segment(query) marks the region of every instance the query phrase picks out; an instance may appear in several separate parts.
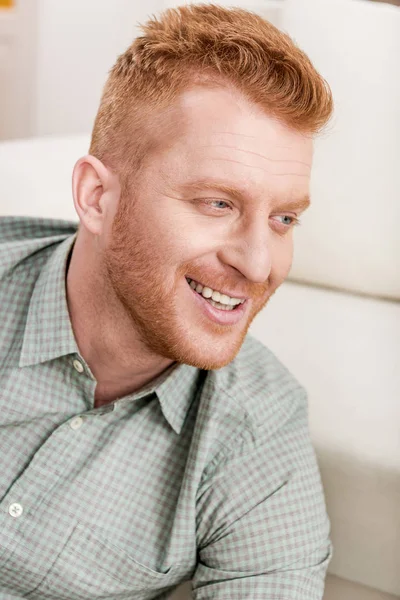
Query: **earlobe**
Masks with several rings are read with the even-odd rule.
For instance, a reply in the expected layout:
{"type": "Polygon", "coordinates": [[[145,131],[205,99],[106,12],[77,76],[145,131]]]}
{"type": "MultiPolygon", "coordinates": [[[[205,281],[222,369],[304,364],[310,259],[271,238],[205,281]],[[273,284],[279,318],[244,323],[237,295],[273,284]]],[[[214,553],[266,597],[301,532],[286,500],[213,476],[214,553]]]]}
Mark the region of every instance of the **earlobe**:
{"type": "Polygon", "coordinates": [[[93,156],[87,155],[78,160],[74,168],[72,181],[73,187],[73,195],[75,208],[82,225],[91,233],[98,236],[102,232],[104,225],[104,203],[102,200],[109,180],[108,170],[103,163],[93,156]]]}

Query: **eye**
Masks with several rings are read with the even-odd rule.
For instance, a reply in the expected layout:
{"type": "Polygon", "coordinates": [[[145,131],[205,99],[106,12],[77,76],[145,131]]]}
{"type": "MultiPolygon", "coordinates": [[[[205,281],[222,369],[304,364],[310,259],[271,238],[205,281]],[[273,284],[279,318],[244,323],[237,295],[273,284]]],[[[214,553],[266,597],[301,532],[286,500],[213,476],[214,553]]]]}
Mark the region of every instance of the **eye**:
{"type": "Polygon", "coordinates": [[[201,205],[203,209],[215,215],[220,215],[220,216],[224,215],[232,210],[232,206],[230,202],[221,199],[209,198],[201,198],[197,200],[201,205]]]}
{"type": "Polygon", "coordinates": [[[212,200],[207,203],[214,208],[221,209],[225,209],[230,207],[230,205],[226,202],[222,200],[212,200]]]}
{"type": "Polygon", "coordinates": [[[278,215],[278,218],[283,218],[281,219],[286,220],[281,224],[287,227],[300,225],[300,221],[296,216],[284,215],[278,215]]]}

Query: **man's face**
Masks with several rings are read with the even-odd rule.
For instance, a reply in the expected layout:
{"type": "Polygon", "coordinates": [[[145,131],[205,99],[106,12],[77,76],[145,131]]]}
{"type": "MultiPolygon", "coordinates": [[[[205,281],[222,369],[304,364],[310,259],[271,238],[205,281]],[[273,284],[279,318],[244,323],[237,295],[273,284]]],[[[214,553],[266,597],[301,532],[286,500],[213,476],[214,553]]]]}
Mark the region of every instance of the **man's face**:
{"type": "Polygon", "coordinates": [[[268,117],[259,109],[228,90],[197,88],[186,91],[180,98],[179,113],[184,119],[177,119],[178,135],[148,162],[128,204],[128,211],[117,211],[105,253],[108,276],[115,291],[132,318],[132,324],[146,347],[161,356],[201,368],[216,369],[228,364],[237,354],[252,320],[287,276],[291,266],[293,250],[293,223],[303,210],[289,205],[308,196],[312,154],[312,138],[297,133],[268,117]]]}

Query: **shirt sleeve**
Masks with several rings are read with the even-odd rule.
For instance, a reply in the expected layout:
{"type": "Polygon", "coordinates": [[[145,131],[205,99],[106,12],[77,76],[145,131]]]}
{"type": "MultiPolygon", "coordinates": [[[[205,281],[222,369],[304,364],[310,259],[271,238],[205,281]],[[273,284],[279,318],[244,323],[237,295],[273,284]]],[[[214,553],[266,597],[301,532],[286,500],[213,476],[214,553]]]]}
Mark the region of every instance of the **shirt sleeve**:
{"type": "Polygon", "coordinates": [[[255,435],[247,431],[221,451],[203,480],[198,492],[198,562],[192,581],[192,591],[194,600],[322,600],[326,571],[333,551],[329,535],[330,527],[316,456],[309,437],[306,396],[300,393],[288,406],[278,426],[271,430],[267,424],[259,424],[255,435]]]}

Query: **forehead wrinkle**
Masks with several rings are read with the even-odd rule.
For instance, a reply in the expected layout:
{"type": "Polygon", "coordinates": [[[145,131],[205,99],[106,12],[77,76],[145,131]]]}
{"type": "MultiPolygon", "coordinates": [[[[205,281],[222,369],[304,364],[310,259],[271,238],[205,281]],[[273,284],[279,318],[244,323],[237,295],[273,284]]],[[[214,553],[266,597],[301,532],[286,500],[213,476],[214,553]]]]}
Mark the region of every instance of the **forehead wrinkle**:
{"type": "Polygon", "coordinates": [[[238,132],[219,131],[212,132],[211,136],[218,135],[224,135],[224,134],[237,136],[246,137],[253,139],[256,139],[256,136],[248,135],[250,134],[245,134],[238,132]]]}
{"type": "Polygon", "coordinates": [[[262,167],[247,164],[233,159],[215,157],[211,159],[214,161],[218,160],[230,162],[238,164],[244,166],[261,170],[271,175],[276,176],[284,176],[291,175],[301,177],[308,177],[308,174],[296,173],[290,172],[276,173],[269,171],[262,167]]]}
{"type": "MultiPolygon", "coordinates": [[[[220,135],[229,134],[229,135],[245,137],[252,139],[258,139],[258,137],[240,133],[238,132],[214,132],[211,134],[211,138],[212,137],[216,135],[220,135]]],[[[278,144],[274,142],[277,147],[285,149],[291,149],[291,146],[286,145],[278,144]]]]}
{"type": "Polygon", "coordinates": [[[259,153],[253,151],[241,149],[235,146],[224,145],[222,144],[218,144],[216,145],[204,145],[199,147],[206,148],[227,148],[253,155],[263,158],[265,160],[272,162],[291,162],[295,163],[302,164],[309,167],[311,165],[306,162],[294,159],[273,159],[259,153]]]}

